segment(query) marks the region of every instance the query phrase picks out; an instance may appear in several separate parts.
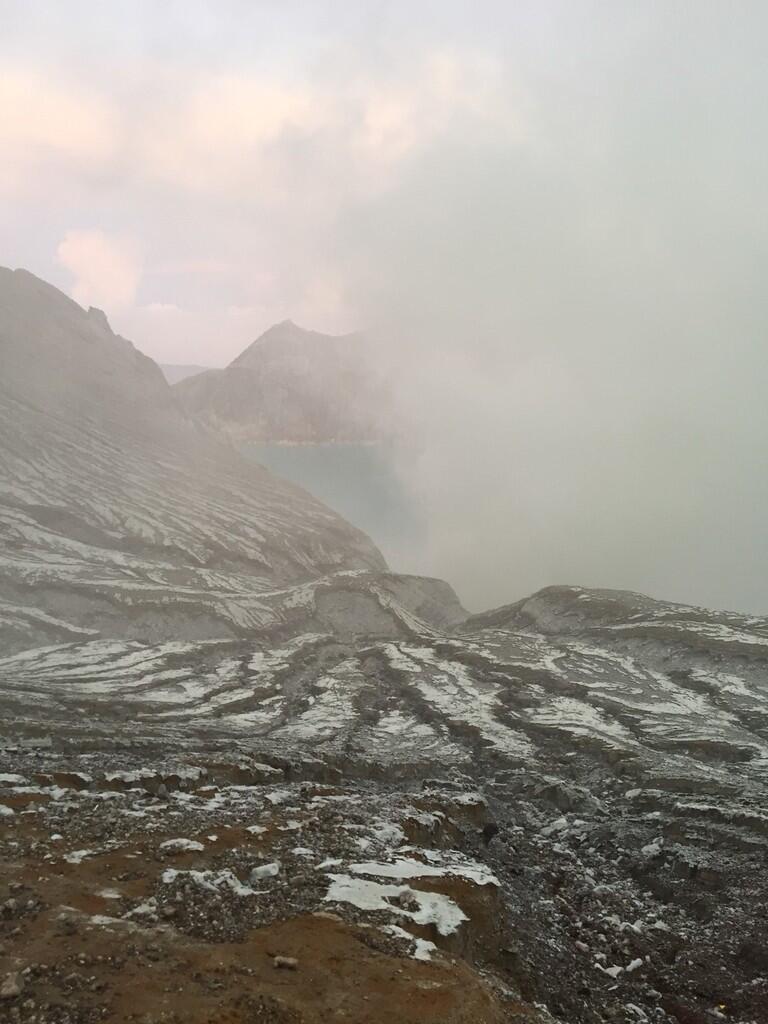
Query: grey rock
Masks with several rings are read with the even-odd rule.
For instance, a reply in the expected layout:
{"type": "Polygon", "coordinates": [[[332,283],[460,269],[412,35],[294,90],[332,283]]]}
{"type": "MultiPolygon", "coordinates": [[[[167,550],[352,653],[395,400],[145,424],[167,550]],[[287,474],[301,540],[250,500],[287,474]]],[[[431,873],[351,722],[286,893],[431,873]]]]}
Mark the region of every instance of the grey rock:
{"type": "Polygon", "coordinates": [[[395,427],[391,395],[384,378],[381,359],[371,341],[360,334],[332,336],[306,330],[287,320],[268,329],[226,368],[188,375],[173,386],[176,397],[189,415],[216,432],[239,442],[367,442],[391,436],[395,427]]]}
{"type": "Polygon", "coordinates": [[[0,986],[0,999],[12,999],[21,995],[24,988],[24,980],[20,972],[14,972],[6,975],[0,986]]]}
{"type": "Polygon", "coordinates": [[[297,970],[299,965],[298,959],[291,957],[278,955],[273,958],[273,966],[278,969],[297,970]]]}

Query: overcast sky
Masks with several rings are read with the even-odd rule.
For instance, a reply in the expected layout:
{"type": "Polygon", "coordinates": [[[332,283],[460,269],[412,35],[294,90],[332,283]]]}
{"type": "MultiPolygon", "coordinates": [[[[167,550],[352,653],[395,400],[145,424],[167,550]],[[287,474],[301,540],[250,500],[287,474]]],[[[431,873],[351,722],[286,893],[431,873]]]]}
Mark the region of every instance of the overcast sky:
{"type": "Polygon", "coordinates": [[[287,318],[332,333],[362,327],[378,334],[398,372],[403,415],[419,421],[421,445],[400,467],[429,524],[428,540],[395,567],[444,575],[472,608],[509,601],[550,582],[638,589],[662,597],[768,613],[768,384],[767,61],[768,5],[762,2],[546,2],[192,2],[47,2],[0,0],[0,264],[30,268],[85,303],[103,307],[118,330],[159,361],[223,365],[272,322],[287,318]]]}

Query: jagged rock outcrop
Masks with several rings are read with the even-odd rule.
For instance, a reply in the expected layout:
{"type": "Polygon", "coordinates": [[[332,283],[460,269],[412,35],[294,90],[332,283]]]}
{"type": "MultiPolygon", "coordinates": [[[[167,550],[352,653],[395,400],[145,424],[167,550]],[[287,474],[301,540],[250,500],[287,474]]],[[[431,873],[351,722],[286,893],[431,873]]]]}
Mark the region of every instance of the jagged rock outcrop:
{"type": "Polygon", "coordinates": [[[289,320],[271,327],[225,369],[205,371],[177,382],[173,390],[190,416],[237,442],[367,442],[389,437],[393,432],[391,401],[385,380],[377,365],[376,353],[370,342],[360,334],[333,336],[303,329],[289,320]]]}

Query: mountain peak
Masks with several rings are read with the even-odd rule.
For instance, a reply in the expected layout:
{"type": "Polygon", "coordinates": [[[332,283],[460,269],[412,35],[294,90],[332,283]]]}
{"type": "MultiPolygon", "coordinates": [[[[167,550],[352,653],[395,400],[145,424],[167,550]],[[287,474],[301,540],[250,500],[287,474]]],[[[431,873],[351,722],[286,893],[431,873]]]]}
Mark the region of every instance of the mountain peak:
{"type": "Polygon", "coordinates": [[[300,353],[304,355],[321,343],[327,349],[340,346],[345,348],[351,342],[358,342],[360,335],[352,333],[337,336],[302,327],[291,319],[286,319],[269,327],[229,364],[232,366],[250,366],[255,362],[260,362],[266,354],[271,358],[280,358],[288,354],[294,355],[300,353]]]}

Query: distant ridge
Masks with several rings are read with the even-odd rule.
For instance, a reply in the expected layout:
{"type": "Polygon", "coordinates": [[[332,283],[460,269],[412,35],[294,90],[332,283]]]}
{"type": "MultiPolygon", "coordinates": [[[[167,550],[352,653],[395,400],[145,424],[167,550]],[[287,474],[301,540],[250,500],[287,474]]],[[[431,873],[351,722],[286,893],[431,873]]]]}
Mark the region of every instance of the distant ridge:
{"type": "Polygon", "coordinates": [[[265,357],[280,364],[292,364],[302,353],[314,357],[313,346],[324,346],[324,357],[329,358],[349,358],[354,351],[364,346],[364,336],[356,331],[341,335],[331,335],[301,327],[289,318],[269,327],[228,365],[252,368],[262,367],[265,357]]]}
{"type": "Polygon", "coordinates": [[[173,385],[184,379],[206,371],[209,367],[192,364],[159,364],[162,371],[169,385],[173,385]]]}
{"type": "Polygon", "coordinates": [[[377,364],[376,351],[364,335],[357,333],[336,336],[305,329],[288,319],[267,329],[223,370],[210,370],[180,379],[173,389],[188,415],[233,440],[256,442],[366,442],[379,440],[391,433],[390,398],[377,364]]]}

